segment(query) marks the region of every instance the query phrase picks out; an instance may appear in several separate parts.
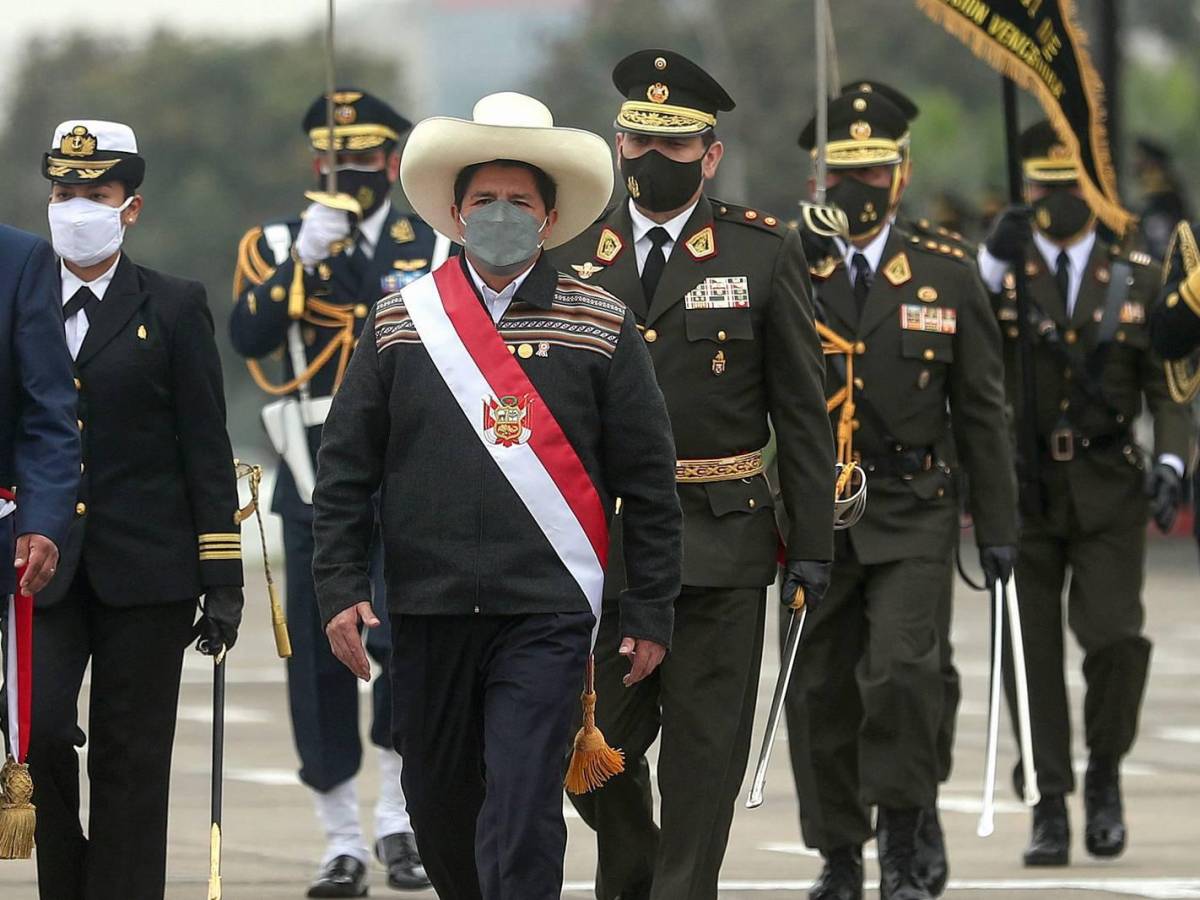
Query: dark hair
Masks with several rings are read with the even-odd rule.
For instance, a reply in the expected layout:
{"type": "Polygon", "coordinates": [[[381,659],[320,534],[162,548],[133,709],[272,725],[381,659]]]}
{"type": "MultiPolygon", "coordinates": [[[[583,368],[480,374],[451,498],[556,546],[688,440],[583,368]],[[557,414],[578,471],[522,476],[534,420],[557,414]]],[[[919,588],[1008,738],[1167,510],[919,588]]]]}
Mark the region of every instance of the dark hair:
{"type": "Polygon", "coordinates": [[[537,189],[547,211],[555,208],[557,197],[557,187],[553,179],[541,169],[523,161],[508,159],[497,159],[466,166],[457,175],[453,186],[454,206],[461,208],[466,192],[477,172],[486,166],[496,165],[508,168],[519,168],[530,172],[534,178],[537,189]]]}

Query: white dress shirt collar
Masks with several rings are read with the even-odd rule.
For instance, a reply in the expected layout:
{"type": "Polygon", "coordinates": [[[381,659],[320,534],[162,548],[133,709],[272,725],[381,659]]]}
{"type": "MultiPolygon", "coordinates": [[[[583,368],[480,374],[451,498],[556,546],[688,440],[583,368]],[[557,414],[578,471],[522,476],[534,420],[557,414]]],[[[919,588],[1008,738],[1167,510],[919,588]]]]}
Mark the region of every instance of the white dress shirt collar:
{"type": "Polygon", "coordinates": [[[1048,238],[1038,230],[1034,229],[1034,242],[1053,276],[1057,271],[1059,253],[1065,249],[1068,257],[1069,269],[1067,308],[1068,317],[1073,315],[1074,310],[1088,261],[1094,248],[1097,236],[1094,229],[1090,229],[1073,244],[1063,247],[1048,238]]]}
{"type": "Polygon", "coordinates": [[[81,287],[87,286],[98,300],[103,300],[106,292],[114,277],[116,268],[120,261],[120,252],[112,264],[106,271],[91,282],[85,282],[67,268],[65,263],[61,263],[62,289],[62,301],[64,305],[70,300],[81,287]]]}
{"type": "Polygon", "coordinates": [[[887,241],[890,235],[891,223],[889,222],[880,231],[865,247],[860,248],[851,243],[838,238],[838,242],[842,250],[846,265],[847,272],[852,281],[854,277],[853,258],[857,253],[861,253],[865,256],[873,274],[878,271],[887,241]]]}
{"type": "Polygon", "coordinates": [[[668,232],[669,240],[662,246],[662,251],[668,259],[683,230],[699,202],[699,199],[681,213],[661,225],[648,217],[629,199],[628,201],[636,259],[639,273],[643,270],[646,257],[653,246],[648,234],[654,227],[662,227],[668,232]]]}
{"type": "Polygon", "coordinates": [[[520,286],[526,279],[536,264],[536,259],[525,271],[520,274],[501,291],[497,292],[487,285],[464,254],[464,260],[469,274],[475,286],[481,295],[494,323],[498,323],[507,310],[520,286]]]}
{"type": "Polygon", "coordinates": [[[369,258],[373,258],[376,246],[378,246],[384,224],[391,210],[391,201],[386,199],[383,204],[362,222],[358,229],[358,238],[362,243],[362,252],[369,258]]]}

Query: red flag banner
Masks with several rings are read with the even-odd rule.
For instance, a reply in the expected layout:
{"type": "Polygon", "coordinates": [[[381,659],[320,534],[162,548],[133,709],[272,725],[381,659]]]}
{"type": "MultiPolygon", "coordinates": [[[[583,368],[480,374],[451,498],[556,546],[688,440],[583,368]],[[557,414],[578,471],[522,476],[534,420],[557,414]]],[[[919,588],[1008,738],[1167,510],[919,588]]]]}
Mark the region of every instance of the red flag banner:
{"type": "Polygon", "coordinates": [[[1103,86],[1086,49],[1086,34],[1077,25],[1073,0],[915,0],[919,9],[970,48],[978,57],[1036,97],[1064,143],[1079,159],[1083,193],[1097,215],[1118,234],[1123,234],[1134,217],[1120,204],[1106,131],[1103,86]]]}

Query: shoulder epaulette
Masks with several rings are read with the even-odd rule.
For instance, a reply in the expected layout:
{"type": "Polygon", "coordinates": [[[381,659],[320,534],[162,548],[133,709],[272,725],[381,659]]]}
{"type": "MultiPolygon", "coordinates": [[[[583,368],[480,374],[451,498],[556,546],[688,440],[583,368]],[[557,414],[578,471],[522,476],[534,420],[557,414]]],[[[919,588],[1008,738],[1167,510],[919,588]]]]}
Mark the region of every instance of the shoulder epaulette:
{"type": "Polygon", "coordinates": [[[712,200],[714,219],[723,222],[731,222],[746,225],[782,238],[789,229],[789,225],[773,215],[750,208],[720,201],[712,200]]]}
{"type": "Polygon", "coordinates": [[[907,246],[911,249],[928,253],[932,255],[944,257],[970,265],[972,261],[968,252],[963,246],[944,240],[940,240],[915,233],[909,233],[899,228],[898,232],[906,238],[907,246]]]}
{"type": "Polygon", "coordinates": [[[258,286],[271,277],[275,270],[263,257],[260,247],[264,229],[258,225],[248,230],[242,237],[238,246],[236,267],[233,285],[233,298],[235,303],[247,286],[258,286]]]}

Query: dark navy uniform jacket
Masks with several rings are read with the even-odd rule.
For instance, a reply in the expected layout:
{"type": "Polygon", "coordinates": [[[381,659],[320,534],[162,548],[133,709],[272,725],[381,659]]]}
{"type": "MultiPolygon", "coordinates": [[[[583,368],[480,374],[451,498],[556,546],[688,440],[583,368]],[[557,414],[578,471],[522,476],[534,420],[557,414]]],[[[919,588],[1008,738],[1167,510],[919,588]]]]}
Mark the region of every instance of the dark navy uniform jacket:
{"type": "Polygon", "coordinates": [[[72,381],[70,357],[64,337],[60,281],[55,256],[48,243],[36,236],[0,224],[0,487],[17,488],[19,511],[0,520],[0,598],[14,591],[15,573],[11,565],[14,536],[31,532],[46,536],[62,548],[71,519],[80,472],[80,441],[76,423],[76,393],[72,381]]]}
{"type": "MultiPolygon", "coordinates": [[[[372,305],[429,271],[437,233],[416,216],[396,211],[394,205],[387,213],[373,256],[369,259],[348,248],[321,263],[303,277],[307,308],[300,320],[289,316],[289,296],[296,265],[289,252],[300,227],[300,219],[254,227],[241,240],[234,290],[236,305],[230,321],[230,335],[236,351],[252,360],[281,355],[283,382],[293,381],[297,374],[287,347],[288,328],[299,323],[308,367],[349,329],[356,341],[372,305]]],[[[312,507],[302,501],[288,466],[280,465],[271,510],[286,517],[312,520],[312,507]]],[[[330,397],[340,380],[354,345],[350,343],[345,354],[339,348],[311,379],[309,390],[312,398],[330,397]]],[[[321,438],[321,426],[307,429],[314,466],[321,438]]],[[[280,369],[273,363],[265,367],[273,373],[280,369]]]]}

